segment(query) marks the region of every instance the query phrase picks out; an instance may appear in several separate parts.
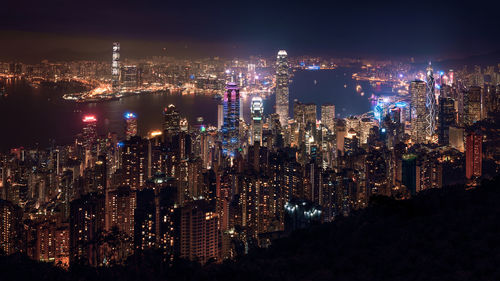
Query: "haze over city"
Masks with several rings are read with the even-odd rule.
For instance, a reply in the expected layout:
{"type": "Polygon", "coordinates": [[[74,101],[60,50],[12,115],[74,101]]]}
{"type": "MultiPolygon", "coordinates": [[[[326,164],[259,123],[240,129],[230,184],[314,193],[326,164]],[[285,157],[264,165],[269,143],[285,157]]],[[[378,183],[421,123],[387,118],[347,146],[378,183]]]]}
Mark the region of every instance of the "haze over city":
{"type": "Polygon", "coordinates": [[[160,55],[165,47],[169,55],[213,56],[256,55],[269,55],[278,49],[286,49],[297,55],[377,56],[394,57],[407,56],[439,58],[460,57],[490,53],[500,50],[500,39],[494,35],[497,31],[496,12],[499,4],[494,1],[467,2],[459,5],[452,1],[421,1],[417,2],[393,1],[376,2],[314,1],[305,4],[301,2],[259,1],[245,2],[223,1],[210,2],[200,1],[179,2],[165,1],[87,1],[83,4],[71,2],[22,0],[5,2],[1,8],[6,11],[0,20],[2,41],[9,43],[0,45],[1,56],[13,59],[52,59],[68,58],[72,55],[82,58],[103,58],[109,41],[120,41],[129,45],[129,55],[136,57],[160,55]]]}

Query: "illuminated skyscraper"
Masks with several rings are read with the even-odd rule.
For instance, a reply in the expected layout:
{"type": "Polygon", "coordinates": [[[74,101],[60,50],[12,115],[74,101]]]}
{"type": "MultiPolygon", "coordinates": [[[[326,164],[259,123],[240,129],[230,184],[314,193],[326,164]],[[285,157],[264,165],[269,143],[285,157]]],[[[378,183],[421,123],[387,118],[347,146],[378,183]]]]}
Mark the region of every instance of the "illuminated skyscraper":
{"type": "Polygon", "coordinates": [[[481,94],[482,90],[481,87],[475,86],[471,86],[468,90],[464,92],[464,122],[467,127],[480,120],[481,120],[481,94]]]}
{"type": "Polygon", "coordinates": [[[123,143],[122,154],[121,156],[122,160],[123,179],[122,184],[129,186],[134,190],[142,188],[145,184],[147,177],[147,173],[148,165],[147,161],[148,157],[148,141],[138,136],[134,136],[128,140],[123,143]]]}
{"type": "Polygon", "coordinates": [[[466,138],[466,144],[465,142],[466,147],[465,151],[466,157],[466,178],[470,179],[474,177],[480,177],[482,174],[482,147],[483,137],[479,130],[475,132],[469,132],[466,138]]]}
{"type": "Polygon", "coordinates": [[[224,108],[223,104],[218,104],[218,110],[217,117],[218,115],[217,124],[217,129],[220,130],[221,130],[224,123],[224,108]]]}
{"type": "Polygon", "coordinates": [[[8,201],[0,199],[0,249],[3,253],[8,255],[16,252],[20,250],[22,244],[19,243],[22,235],[21,231],[22,231],[21,223],[22,221],[22,211],[19,207],[8,201]]]}
{"type": "Polygon", "coordinates": [[[128,112],[124,114],[124,116],[126,123],[126,138],[129,139],[137,134],[137,121],[136,116],[134,113],[128,112]]]}
{"type": "Polygon", "coordinates": [[[222,129],[222,138],[223,154],[232,157],[236,156],[236,151],[239,147],[239,122],[240,106],[239,89],[235,83],[228,83],[226,87],[226,91],[223,98],[224,121],[222,129]]]}
{"type": "Polygon", "coordinates": [[[289,107],[289,87],[288,89],[289,77],[288,68],[289,68],[287,56],[287,52],[284,50],[279,50],[277,57],[276,82],[276,113],[279,114],[280,122],[282,126],[286,126],[288,121],[289,107]]]}
{"type": "Polygon", "coordinates": [[[321,121],[324,126],[325,126],[332,132],[334,131],[335,117],[335,106],[332,104],[323,104],[321,107],[321,121]]]}
{"type": "Polygon", "coordinates": [[[187,118],[181,118],[179,122],[179,128],[181,132],[187,132],[189,128],[189,124],[187,118]]]}
{"type": "Polygon", "coordinates": [[[294,105],[294,110],[293,108],[294,117],[295,121],[302,125],[304,127],[308,125],[312,125],[315,126],[316,124],[316,104],[312,103],[307,103],[305,104],[295,100],[294,105]]]}
{"type": "Polygon", "coordinates": [[[410,86],[411,104],[411,113],[412,139],[414,143],[424,143],[426,139],[426,83],[420,80],[416,80],[411,82],[410,86]]]}
{"type": "MultiPolygon", "coordinates": [[[[134,233],[134,212],[136,208],[136,192],[132,191],[129,186],[122,186],[109,192],[107,197],[106,206],[107,215],[106,226],[107,230],[116,229],[121,233],[127,237],[133,237],[134,233]]],[[[116,246],[116,254],[111,257],[115,262],[120,262],[127,258],[131,254],[133,253],[133,239],[126,239],[125,243],[120,243],[116,246]]]]}
{"type": "Polygon", "coordinates": [[[140,73],[136,65],[129,65],[127,66],[122,66],[120,72],[120,76],[121,88],[125,90],[129,90],[134,89],[139,86],[140,77],[140,73]]]}
{"type": "Polygon", "coordinates": [[[196,200],[187,204],[181,209],[180,240],[180,257],[186,259],[204,264],[211,259],[217,261],[219,258],[219,251],[220,235],[218,230],[219,218],[215,210],[215,206],[212,206],[208,201],[202,200],[196,200]]]}
{"type": "Polygon", "coordinates": [[[101,266],[105,260],[103,254],[102,247],[95,242],[99,236],[105,229],[105,196],[95,193],[90,193],[71,202],[70,209],[70,264],[86,264],[92,266],[101,266]]]}
{"type": "Polygon", "coordinates": [[[448,98],[440,97],[439,100],[438,128],[438,140],[440,145],[449,145],[449,134],[450,126],[455,125],[456,113],[455,115],[454,101],[452,98],[448,98]]]}
{"type": "Polygon", "coordinates": [[[426,121],[427,122],[426,127],[426,133],[428,138],[431,139],[434,134],[435,130],[436,122],[436,108],[435,87],[435,83],[433,74],[433,70],[430,61],[427,68],[426,99],[426,108],[427,112],[426,121]]]}
{"type": "Polygon", "coordinates": [[[452,126],[450,127],[449,128],[449,145],[454,148],[461,152],[464,152],[464,128],[456,127],[457,126],[452,126]]]}
{"type": "Polygon", "coordinates": [[[264,110],[262,98],[258,97],[254,97],[253,99],[252,97],[251,108],[251,115],[252,121],[251,129],[252,127],[251,140],[251,144],[252,146],[255,142],[259,142],[260,145],[262,145],[262,137],[263,115],[263,110],[264,110]]]}
{"type": "Polygon", "coordinates": [[[170,104],[169,106],[164,109],[164,117],[163,128],[164,134],[170,135],[178,133],[180,130],[180,115],[175,106],[176,105],[170,104]]]}
{"type": "Polygon", "coordinates": [[[83,145],[86,149],[91,150],[93,145],[96,143],[97,139],[96,125],[97,121],[96,117],[93,115],[85,115],[83,119],[84,124],[83,131],[83,145]]]}
{"type": "Polygon", "coordinates": [[[112,54],[111,79],[112,89],[114,90],[118,90],[120,82],[120,43],[118,42],[114,42],[113,45],[112,50],[112,54]]]}

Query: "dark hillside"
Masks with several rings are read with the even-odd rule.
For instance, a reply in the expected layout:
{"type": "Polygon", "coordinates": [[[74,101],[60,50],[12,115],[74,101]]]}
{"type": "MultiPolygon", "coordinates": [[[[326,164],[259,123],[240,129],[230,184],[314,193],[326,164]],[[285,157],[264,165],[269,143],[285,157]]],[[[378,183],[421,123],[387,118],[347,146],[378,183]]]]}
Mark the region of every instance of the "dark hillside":
{"type": "Polygon", "coordinates": [[[466,190],[462,187],[453,187],[423,192],[411,200],[397,201],[382,197],[373,198],[370,207],[347,218],[340,219],[333,223],[321,225],[297,232],[288,238],[276,241],[270,249],[255,251],[237,261],[209,265],[203,268],[189,262],[179,262],[170,269],[158,262],[153,252],[130,260],[129,266],[101,269],[75,268],[68,272],[20,257],[1,257],[0,263],[1,280],[201,280],[500,280],[500,223],[500,179],[486,182],[474,190],[466,190]]]}

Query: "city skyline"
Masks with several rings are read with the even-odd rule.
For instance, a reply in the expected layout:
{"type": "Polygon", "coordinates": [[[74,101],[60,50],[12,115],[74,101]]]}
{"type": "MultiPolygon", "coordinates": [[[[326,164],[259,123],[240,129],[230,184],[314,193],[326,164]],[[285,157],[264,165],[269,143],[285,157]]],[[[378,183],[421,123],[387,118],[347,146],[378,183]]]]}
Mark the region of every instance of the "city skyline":
{"type": "Polygon", "coordinates": [[[500,212],[500,70],[500,42],[496,20],[497,3],[397,2],[300,2],[256,1],[252,2],[88,1],[83,3],[22,0],[2,5],[8,12],[0,21],[0,84],[0,276],[13,280],[232,280],[237,277],[243,280],[498,280],[497,216],[500,212]]]}

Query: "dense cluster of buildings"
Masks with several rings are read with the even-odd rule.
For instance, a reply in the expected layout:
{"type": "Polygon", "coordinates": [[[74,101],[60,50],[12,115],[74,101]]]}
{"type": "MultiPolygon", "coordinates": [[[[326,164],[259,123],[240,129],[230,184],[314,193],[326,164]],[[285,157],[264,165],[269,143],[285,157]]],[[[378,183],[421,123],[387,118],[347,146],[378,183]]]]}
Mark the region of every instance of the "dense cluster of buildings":
{"type": "Polygon", "coordinates": [[[430,65],[423,80],[410,81],[407,102],[396,100],[378,103],[375,112],[337,119],[333,103],[320,105],[319,121],[316,104],[295,101],[290,105],[288,86],[290,73],[287,52],[278,51],[275,68],[276,112],[264,112],[263,99],[257,96],[252,98],[250,123],[244,122],[241,112],[239,74],[229,73],[219,107],[217,127],[189,124],[181,109],[169,104],[164,110],[162,128],[143,137],[137,134],[137,116],[133,113],[124,113],[124,138],[120,139],[115,132],[102,136],[97,134],[97,116],[85,115],[82,121],[82,132],[72,144],[40,150],[18,148],[0,156],[0,251],[7,254],[22,252],[34,259],[66,266],[73,264],[104,266],[122,263],[131,255],[151,250],[161,251],[165,261],[183,258],[202,263],[217,262],[247,253],[249,249],[268,246],[274,238],[314,223],[330,222],[368,205],[371,195],[383,195],[401,199],[409,198],[422,191],[451,184],[467,184],[473,187],[479,178],[497,175],[500,159],[498,114],[500,110],[499,85],[485,80],[486,74],[480,73],[458,75],[445,81],[435,75],[430,65]]]}

